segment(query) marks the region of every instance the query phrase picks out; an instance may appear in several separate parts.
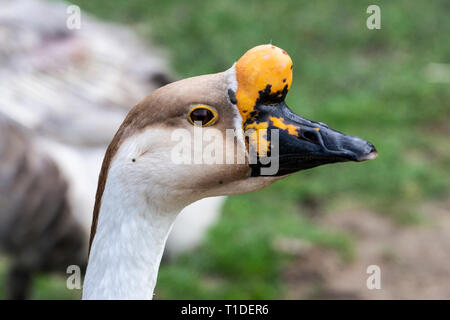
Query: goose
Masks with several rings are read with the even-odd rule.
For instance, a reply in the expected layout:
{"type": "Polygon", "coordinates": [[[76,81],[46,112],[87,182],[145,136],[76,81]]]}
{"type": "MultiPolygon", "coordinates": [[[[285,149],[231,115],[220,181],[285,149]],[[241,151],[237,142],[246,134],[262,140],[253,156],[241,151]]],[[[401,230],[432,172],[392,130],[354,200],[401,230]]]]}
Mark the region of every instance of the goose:
{"type": "Polygon", "coordinates": [[[84,229],[74,214],[69,202],[68,189],[68,183],[55,161],[43,150],[31,131],[21,125],[5,115],[0,110],[0,246],[2,253],[7,254],[11,261],[11,265],[7,276],[5,297],[9,299],[27,299],[32,278],[36,273],[55,271],[65,272],[68,265],[77,265],[84,269],[86,265],[87,248],[84,229]]]}
{"type": "Polygon", "coordinates": [[[100,172],[91,229],[90,250],[82,295],[82,299],[153,299],[158,271],[167,238],[178,213],[186,206],[202,198],[251,192],[265,187],[295,172],[325,164],[348,161],[363,161],[373,159],[378,155],[375,147],[363,139],[341,133],[320,122],[308,120],[291,111],[284,100],[291,86],[293,63],[286,51],[271,44],[257,46],[249,50],[229,69],[223,72],[184,79],[157,89],[132,108],[109,145],[100,172]],[[174,162],[174,151],[181,144],[173,135],[181,129],[194,139],[185,139],[183,147],[204,154],[206,146],[194,148],[199,139],[194,130],[201,130],[205,135],[219,132],[225,142],[219,151],[234,155],[231,163],[174,162]],[[278,163],[277,170],[271,171],[272,163],[278,163]],[[239,154],[245,155],[244,161],[239,161],[239,154]],[[234,132],[234,136],[226,135],[227,130],[234,132]],[[272,156],[271,163],[266,160],[272,156]]]}

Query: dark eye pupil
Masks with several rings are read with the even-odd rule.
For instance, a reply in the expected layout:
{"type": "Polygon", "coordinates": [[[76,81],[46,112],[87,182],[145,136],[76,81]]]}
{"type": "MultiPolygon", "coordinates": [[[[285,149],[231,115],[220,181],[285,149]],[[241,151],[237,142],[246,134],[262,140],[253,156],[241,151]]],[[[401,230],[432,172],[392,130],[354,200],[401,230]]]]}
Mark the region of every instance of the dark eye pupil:
{"type": "Polygon", "coordinates": [[[202,123],[202,125],[206,125],[214,116],[212,112],[211,111],[207,109],[200,108],[195,110],[194,109],[190,115],[192,121],[195,122],[197,121],[202,123]]]}

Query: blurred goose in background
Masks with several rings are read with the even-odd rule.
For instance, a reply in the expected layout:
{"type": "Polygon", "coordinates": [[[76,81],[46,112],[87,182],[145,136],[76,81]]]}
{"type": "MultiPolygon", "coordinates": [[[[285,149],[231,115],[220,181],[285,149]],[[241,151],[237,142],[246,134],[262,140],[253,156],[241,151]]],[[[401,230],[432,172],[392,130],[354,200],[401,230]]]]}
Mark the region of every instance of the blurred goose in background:
{"type": "MultiPolygon", "coordinates": [[[[132,105],[138,103],[137,99],[170,82],[172,78],[163,58],[164,52],[144,44],[129,30],[122,26],[101,23],[82,12],[81,29],[69,30],[66,26],[68,4],[35,0],[0,0],[0,64],[0,120],[0,193],[0,248],[13,258],[8,284],[9,298],[26,298],[31,275],[43,271],[65,272],[68,265],[76,264],[82,267],[87,263],[88,242],[99,172],[106,147],[132,105]]],[[[175,226],[173,236],[168,245],[169,252],[173,255],[195,247],[201,240],[208,227],[217,219],[223,198],[212,198],[187,208],[180,217],[183,226],[189,226],[189,231],[179,232],[184,228],[175,226]]]]}
{"type": "Polygon", "coordinates": [[[33,137],[33,133],[14,121],[0,113],[0,247],[14,259],[8,275],[7,288],[7,297],[11,299],[22,299],[26,298],[33,273],[58,270],[63,271],[70,265],[75,264],[84,268],[86,264],[84,230],[74,214],[69,199],[67,181],[54,161],[47,154],[33,137]]]}
{"type": "Polygon", "coordinates": [[[261,189],[288,175],[297,171],[335,162],[370,160],[378,156],[374,146],[365,140],[338,132],[321,123],[304,119],[290,110],[284,100],[292,81],[292,61],[285,51],[272,45],[262,45],[249,50],[228,71],[190,78],[172,83],[156,90],[131,110],[110,143],[101,168],[92,223],[90,254],[83,289],[83,299],[152,299],[160,263],[168,235],[179,212],[188,205],[202,198],[243,193],[261,189]],[[174,161],[174,150],[181,143],[170,138],[181,129],[190,139],[181,140],[182,149],[196,152],[203,157],[210,152],[207,146],[198,147],[202,138],[194,133],[200,129],[204,135],[218,135],[222,142],[214,154],[232,155],[233,162],[197,162],[190,161],[193,152],[183,153],[181,162],[174,161]],[[270,167],[277,163],[278,169],[270,172],[270,167]],[[226,133],[229,128],[234,132],[233,136],[226,133]],[[239,161],[239,155],[244,155],[244,161],[239,161]],[[272,156],[271,163],[263,161],[272,156]]]}

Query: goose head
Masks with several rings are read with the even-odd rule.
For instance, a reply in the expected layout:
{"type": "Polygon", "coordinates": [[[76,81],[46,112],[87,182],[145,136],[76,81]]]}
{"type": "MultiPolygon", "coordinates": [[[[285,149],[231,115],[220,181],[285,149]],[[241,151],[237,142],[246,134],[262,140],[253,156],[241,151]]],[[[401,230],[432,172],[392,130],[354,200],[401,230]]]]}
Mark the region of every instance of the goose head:
{"type": "Polygon", "coordinates": [[[101,172],[96,207],[97,212],[107,175],[112,176],[129,190],[142,195],[151,206],[173,206],[175,210],[204,197],[244,193],[262,188],[292,173],[325,164],[348,161],[362,161],[375,158],[378,153],[372,144],[360,138],[347,135],[333,129],[321,122],[308,120],[296,114],[286,105],[285,100],[292,83],[293,62],[285,51],[272,45],[262,45],[249,50],[229,69],[220,73],[198,76],[174,82],[156,90],[131,110],[109,146],[101,172]]]}
{"type": "Polygon", "coordinates": [[[291,111],[284,101],[292,82],[292,61],[285,51],[271,45],[262,45],[249,50],[229,69],[224,72],[185,79],[157,89],[131,110],[108,147],[100,173],[91,231],[91,250],[83,290],[83,299],[126,298],[152,298],[159,266],[167,237],[178,212],[192,202],[207,197],[250,192],[264,187],[294,172],[329,163],[347,161],[362,161],[374,158],[377,154],[373,145],[360,138],[349,136],[334,130],[322,123],[307,120],[291,111]]]}

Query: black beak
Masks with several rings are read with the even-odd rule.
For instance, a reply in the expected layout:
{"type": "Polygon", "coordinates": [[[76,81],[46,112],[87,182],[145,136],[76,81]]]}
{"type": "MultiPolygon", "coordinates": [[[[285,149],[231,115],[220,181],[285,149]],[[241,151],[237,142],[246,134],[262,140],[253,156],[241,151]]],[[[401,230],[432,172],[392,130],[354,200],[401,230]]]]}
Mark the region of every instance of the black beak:
{"type": "Polygon", "coordinates": [[[280,176],[326,164],[339,162],[372,160],[377,157],[377,151],[371,143],[357,137],[346,135],[329,127],[323,123],[305,119],[296,114],[282,101],[277,104],[263,105],[256,106],[253,117],[248,120],[244,126],[253,123],[267,123],[267,139],[270,143],[270,151],[263,157],[258,156],[254,164],[250,164],[253,176],[265,175],[260,169],[272,165],[264,159],[277,157],[278,163],[278,171],[272,175],[280,176]]]}

